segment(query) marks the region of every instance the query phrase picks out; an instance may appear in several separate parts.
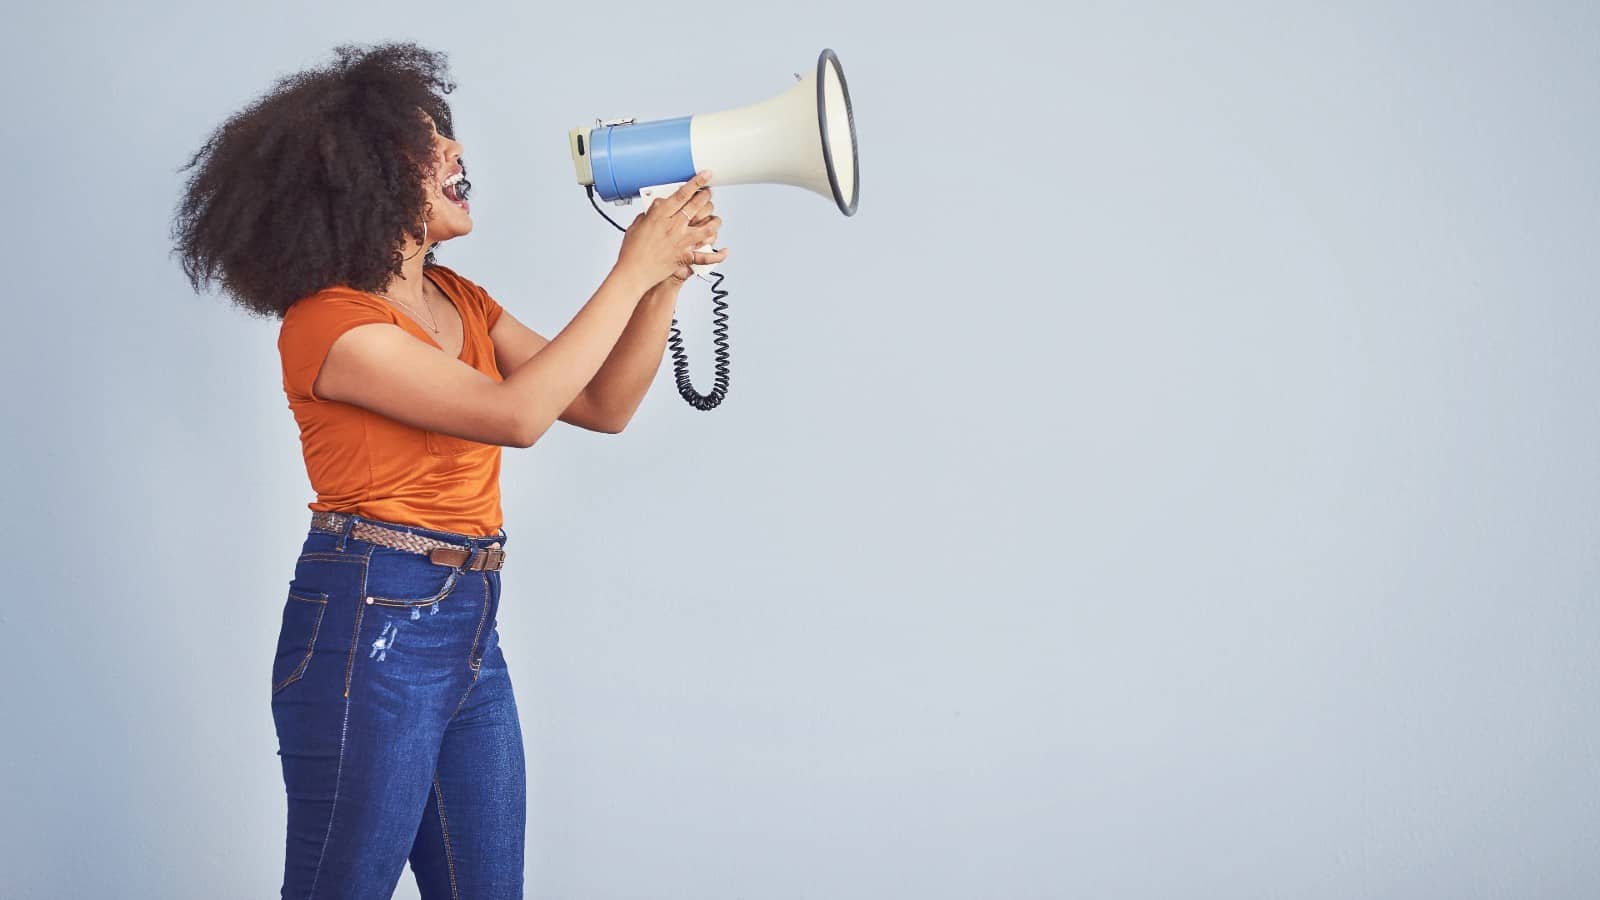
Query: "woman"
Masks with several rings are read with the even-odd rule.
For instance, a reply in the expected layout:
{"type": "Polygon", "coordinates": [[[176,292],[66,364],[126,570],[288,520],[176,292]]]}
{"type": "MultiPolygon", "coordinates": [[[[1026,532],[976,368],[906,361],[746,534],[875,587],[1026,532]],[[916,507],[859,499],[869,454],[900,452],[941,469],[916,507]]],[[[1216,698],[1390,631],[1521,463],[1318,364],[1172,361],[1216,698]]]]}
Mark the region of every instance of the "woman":
{"type": "Polygon", "coordinates": [[[473,229],[461,150],[444,95],[452,90],[443,56],[406,43],[365,48],[339,47],[331,64],[280,79],[266,95],[221,124],[184,169],[192,171],[173,226],[179,256],[196,291],[215,284],[248,311],[279,318],[283,381],[313,489],[312,520],[287,591],[271,680],[271,699],[288,802],[284,898],[389,898],[408,859],[425,899],[522,897],[525,807],[524,756],[516,705],[495,628],[506,539],[498,486],[501,446],[530,447],[557,421],[615,434],[630,420],[658,368],[677,293],[695,264],[721,261],[727,252],[695,253],[719,233],[705,171],[670,198],[655,201],[626,231],[616,263],[572,321],[552,340],[527,328],[477,284],[435,262],[434,247],[473,229]]]}

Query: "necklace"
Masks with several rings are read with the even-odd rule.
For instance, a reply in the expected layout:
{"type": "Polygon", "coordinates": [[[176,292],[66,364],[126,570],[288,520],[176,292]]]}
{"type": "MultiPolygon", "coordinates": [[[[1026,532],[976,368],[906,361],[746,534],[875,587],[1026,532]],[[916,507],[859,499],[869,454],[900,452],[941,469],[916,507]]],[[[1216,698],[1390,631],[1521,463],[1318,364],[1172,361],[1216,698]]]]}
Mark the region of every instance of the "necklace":
{"type": "MultiPolygon", "coordinates": [[[[414,309],[408,304],[402,302],[382,291],[375,291],[373,292],[393,302],[398,303],[415,315],[414,309]]],[[[431,304],[428,309],[429,328],[436,334],[441,333],[431,312],[431,304]]],[[[425,305],[427,305],[426,296],[424,296],[425,305]]]]}

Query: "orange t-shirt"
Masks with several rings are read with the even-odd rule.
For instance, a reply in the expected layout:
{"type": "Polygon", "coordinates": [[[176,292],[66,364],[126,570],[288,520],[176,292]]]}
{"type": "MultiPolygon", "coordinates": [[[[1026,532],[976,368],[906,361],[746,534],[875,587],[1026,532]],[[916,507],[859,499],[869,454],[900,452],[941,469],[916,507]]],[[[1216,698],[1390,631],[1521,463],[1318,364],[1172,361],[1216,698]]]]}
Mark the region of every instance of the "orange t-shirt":
{"type": "MultiPolygon", "coordinates": [[[[497,535],[502,523],[499,480],[502,447],[415,428],[358,406],[312,396],[311,387],[334,340],[350,327],[377,322],[390,322],[437,348],[431,334],[378,296],[337,285],[294,301],[283,317],[278,343],[283,369],[283,384],[289,407],[299,427],[306,469],[317,500],[307,505],[311,511],[341,511],[374,519],[473,536],[497,535]]],[[[503,310],[482,288],[443,266],[429,266],[424,273],[451,299],[460,315],[465,335],[460,360],[501,382],[489,333],[503,310]]]]}

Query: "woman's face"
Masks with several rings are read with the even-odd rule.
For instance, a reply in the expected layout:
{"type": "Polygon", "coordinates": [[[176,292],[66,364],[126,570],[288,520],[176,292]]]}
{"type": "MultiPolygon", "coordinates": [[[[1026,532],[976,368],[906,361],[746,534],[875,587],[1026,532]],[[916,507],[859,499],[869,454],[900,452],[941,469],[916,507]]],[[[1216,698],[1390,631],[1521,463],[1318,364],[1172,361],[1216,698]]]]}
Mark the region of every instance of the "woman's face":
{"type": "Polygon", "coordinates": [[[465,171],[460,159],[463,148],[460,143],[440,134],[432,118],[425,113],[424,118],[433,133],[433,173],[423,184],[431,212],[427,220],[427,240],[430,244],[466,234],[472,230],[469,201],[457,193],[459,187],[465,194],[465,171]]]}

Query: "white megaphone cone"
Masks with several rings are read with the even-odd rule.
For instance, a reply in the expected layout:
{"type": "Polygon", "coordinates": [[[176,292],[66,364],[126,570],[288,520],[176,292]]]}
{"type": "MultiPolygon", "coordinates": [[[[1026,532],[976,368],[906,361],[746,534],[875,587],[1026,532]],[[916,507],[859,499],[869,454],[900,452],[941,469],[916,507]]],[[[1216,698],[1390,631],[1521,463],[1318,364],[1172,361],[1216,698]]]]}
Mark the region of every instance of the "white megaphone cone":
{"type": "Polygon", "coordinates": [[[858,204],[857,154],[853,115],[842,69],[832,50],[823,50],[816,69],[786,91],[764,101],[730,110],[693,116],[690,121],[690,137],[695,170],[710,168],[715,173],[714,184],[780,183],[800,187],[834,200],[841,212],[852,216],[858,204]]]}

